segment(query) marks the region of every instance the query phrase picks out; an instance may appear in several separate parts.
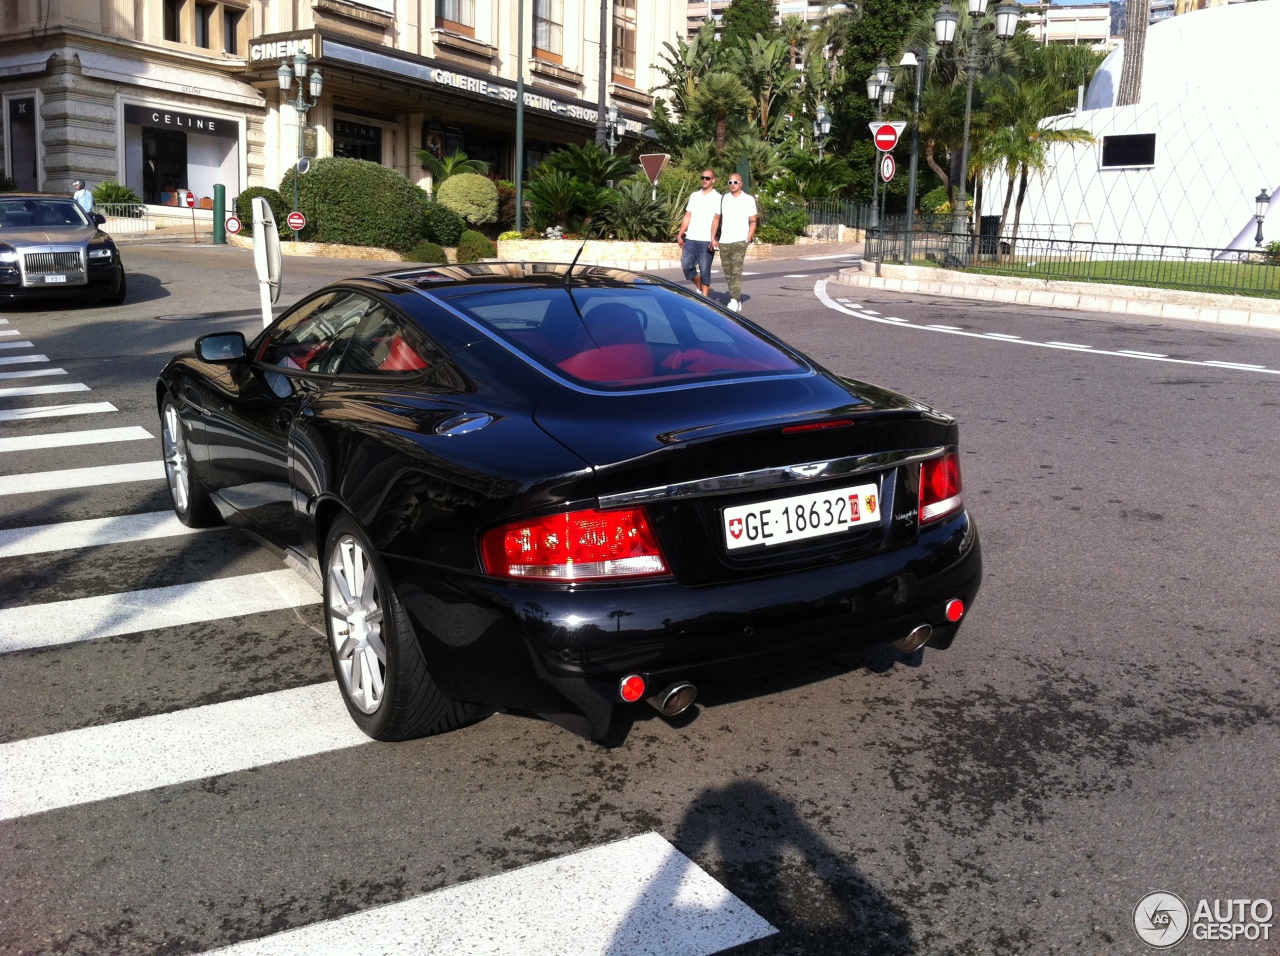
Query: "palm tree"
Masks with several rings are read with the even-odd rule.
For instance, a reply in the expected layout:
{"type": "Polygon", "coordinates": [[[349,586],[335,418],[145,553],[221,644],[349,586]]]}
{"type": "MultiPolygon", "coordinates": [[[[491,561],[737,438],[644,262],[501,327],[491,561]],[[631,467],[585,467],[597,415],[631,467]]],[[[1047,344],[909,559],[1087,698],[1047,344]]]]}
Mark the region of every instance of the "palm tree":
{"type": "Polygon", "coordinates": [[[789,65],[787,42],[781,39],[768,39],[758,36],[749,40],[744,47],[735,50],[731,65],[747,87],[753,98],[752,117],[762,136],[768,138],[782,113],[800,74],[789,65]]]}
{"type": "Polygon", "coordinates": [[[782,18],[778,34],[780,40],[787,46],[791,68],[796,69],[801,57],[811,30],[807,22],[797,15],[791,14],[782,18]]]}
{"type": "Polygon", "coordinates": [[[473,173],[485,176],[489,171],[489,163],[480,160],[468,158],[465,153],[457,152],[439,158],[427,150],[421,149],[416,152],[422,168],[431,174],[434,188],[438,189],[443,182],[452,176],[461,173],[473,173]]]}
{"type": "Polygon", "coordinates": [[[1115,101],[1117,106],[1132,105],[1140,101],[1145,48],[1145,39],[1150,12],[1150,0],[1127,0],[1123,58],[1120,80],[1115,101]]]}
{"type": "Polygon", "coordinates": [[[728,120],[730,116],[744,115],[753,104],[750,92],[734,74],[725,72],[716,72],[707,75],[698,85],[689,106],[689,117],[697,121],[714,120],[716,153],[723,155],[727,134],[728,120]]]}

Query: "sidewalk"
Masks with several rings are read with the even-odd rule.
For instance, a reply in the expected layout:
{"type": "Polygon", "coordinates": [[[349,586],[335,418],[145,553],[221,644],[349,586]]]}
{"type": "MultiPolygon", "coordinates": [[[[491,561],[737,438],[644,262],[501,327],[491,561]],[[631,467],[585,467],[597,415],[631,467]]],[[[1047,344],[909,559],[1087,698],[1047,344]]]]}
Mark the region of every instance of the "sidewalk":
{"type": "Polygon", "coordinates": [[[875,263],[864,261],[860,267],[841,269],[835,281],[853,287],[994,302],[1023,304],[1043,307],[1234,325],[1280,330],[1280,299],[1261,298],[1099,283],[1046,280],[977,274],[928,267],[882,264],[880,277],[874,276],[875,263]]]}

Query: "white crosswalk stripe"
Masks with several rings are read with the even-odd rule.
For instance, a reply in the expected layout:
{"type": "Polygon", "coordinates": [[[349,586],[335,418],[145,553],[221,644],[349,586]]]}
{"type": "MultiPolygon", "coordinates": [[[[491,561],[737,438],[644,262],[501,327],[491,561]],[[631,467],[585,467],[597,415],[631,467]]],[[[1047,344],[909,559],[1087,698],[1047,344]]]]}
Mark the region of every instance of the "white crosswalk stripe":
{"type": "Polygon", "coordinates": [[[47,385],[23,386],[0,388],[0,399],[19,397],[87,391],[91,390],[87,385],[80,383],[60,383],[47,385]]]}
{"type": "Polygon", "coordinates": [[[6,350],[24,348],[33,348],[34,346],[32,342],[28,341],[16,341],[14,342],[0,342],[0,350],[6,350]]]}
{"type": "Polygon", "coordinates": [[[39,406],[16,409],[0,409],[0,421],[19,421],[44,418],[115,412],[118,408],[109,402],[79,403],[49,406],[39,406]]]}
{"type": "Polygon", "coordinates": [[[97,466],[27,474],[0,476],[0,495],[32,493],[128,482],[161,480],[165,478],[164,464],[158,460],[121,465],[97,466]]]}
{"type": "Polygon", "coordinates": [[[61,368],[43,368],[41,369],[34,369],[0,372],[0,380],[6,380],[61,375],[67,374],[66,370],[61,368]]]}
{"type": "Polygon", "coordinates": [[[200,529],[188,528],[171,511],[122,515],[117,517],[90,519],[6,530],[0,530],[0,559],[48,552],[85,548],[201,533],[200,529]]]}
{"type": "Polygon", "coordinates": [[[294,571],[282,570],[135,591],[0,609],[0,653],[80,642],[136,632],[319,603],[321,596],[294,571]]]}
{"type": "Polygon", "coordinates": [[[152,439],[153,435],[141,426],[125,426],[117,428],[96,429],[0,438],[0,453],[75,446],[152,439]]]}
{"type": "Polygon", "coordinates": [[[32,355],[10,356],[0,356],[0,365],[14,365],[18,364],[48,362],[48,357],[42,354],[34,354],[32,355]]]}

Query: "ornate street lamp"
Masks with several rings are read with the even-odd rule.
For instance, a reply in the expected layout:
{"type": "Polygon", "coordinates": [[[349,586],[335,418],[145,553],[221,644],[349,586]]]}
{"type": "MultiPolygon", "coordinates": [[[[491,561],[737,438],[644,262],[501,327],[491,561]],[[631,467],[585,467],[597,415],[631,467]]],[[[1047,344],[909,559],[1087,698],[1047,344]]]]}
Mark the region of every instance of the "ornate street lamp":
{"type": "Polygon", "coordinates": [[[606,141],[611,155],[621,141],[626,129],[626,120],[620,117],[616,104],[610,104],[607,110],[607,125],[606,129],[607,135],[606,141]]]}
{"type": "MultiPolygon", "coordinates": [[[[963,239],[968,230],[967,191],[967,170],[974,80],[977,72],[999,56],[1005,43],[1015,35],[1021,12],[1017,4],[1003,3],[995,10],[995,33],[1000,42],[1000,51],[984,55],[977,50],[976,37],[972,37],[962,58],[956,55],[954,62],[967,73],[967,84],[963,130],[962,162],[960,168],[960,180],[957,201],[953,212],[951,257],[957,258],[962,265],[967,265],[968,242],[963,239]]],[[[940,49],[939,56],[951,48],[956,36],[959,16],[950,6],[950,0],[944,0],[943,6],[934,15],[935,38],[940,49]]],[[[983,14],[988,0],[967,0],[970,16],[976,18],[983,14]]]]}
{"type": "MultiPolygon", "coordinates": [[[[297,114],[298,126],[297,156],[299,164],[304,157],[304,134],[307,112],[316,105],[320,98],[323,86],[323,78],[318,68],[314,69],[309,78],[309,100],[303,88],[303,82],[306,78],[309,58],[305,52],[300,51],[294,56],[292,68],[287,59],[283,59],[277,72],[279,85],[282,93],[288,93],[296,76],[299,82],[296,96],[291,104],[297,114]]],[[[299,207],[298,182],[301,170],[295,166],[294,185],[293,211],[298,211],[299,207]]],[[[298,240],[298,230],[293,230],[293,240],[298,240]]]]}
{"type": "Polygon", "coordinates": [[[1265,186],[1255,200],[1256,206],[1256,212],[1255,217],[1257,224],[1257,230],[1255,238],[1255,243],[1258,248],[1262,248],[1263,238],[1263,222],[1265,218],[1271,198],[1265,186]]]}
{"type": "Polygon", "coordinates": [[[814,140],[818,146],[820,162],[824,157],[824,146],[831,129],[831,121],[824,104],[819,103],[816,112],[816,118],[813,124],[813,130],[814,140]]]}
{"type": "MultiPolygon", "coordinates": [[[[868,99],[876,105],[876,118],[878,122],[882,117],[884,107],[892,103],[896,88],[889,80],[892,70],[883,58],[867,79],[866,84],[868,99]]],[[[879,152],[873,149],[873,200],[871,214],[871,227],[877,227],[879,219],[880,189],[879,152]]]]}

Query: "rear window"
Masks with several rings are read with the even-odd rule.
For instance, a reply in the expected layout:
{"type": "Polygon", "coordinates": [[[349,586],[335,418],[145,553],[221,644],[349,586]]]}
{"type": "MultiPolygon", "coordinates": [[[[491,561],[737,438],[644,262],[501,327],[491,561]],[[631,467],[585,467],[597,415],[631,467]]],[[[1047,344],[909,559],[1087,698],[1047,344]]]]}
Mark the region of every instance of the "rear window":
{"type": "Polygon", "coordinates": [[[696,299],[659,286],[637,288],[530,286],[448,295],[449,304],[545,368],[594,388],[632,389],[710,380],[792,374],[806,370],[797,360],[750,327],[711,308],[696,299]]]}

